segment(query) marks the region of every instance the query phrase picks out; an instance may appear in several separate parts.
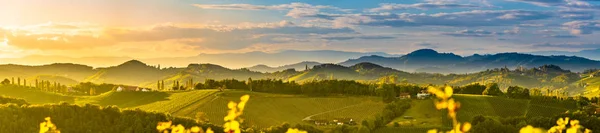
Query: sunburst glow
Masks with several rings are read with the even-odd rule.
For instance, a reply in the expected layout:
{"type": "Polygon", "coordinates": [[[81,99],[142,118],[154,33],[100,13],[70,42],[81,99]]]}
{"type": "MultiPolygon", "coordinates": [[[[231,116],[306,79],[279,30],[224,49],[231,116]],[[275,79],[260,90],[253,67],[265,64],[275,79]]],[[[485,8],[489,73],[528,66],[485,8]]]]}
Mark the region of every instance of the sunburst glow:
{"type": "Polygon", "coordinates": [[[8,39],[5,35],[3,40],[0,44],[0,46],[8,46],[9,39],[8,41],[8,39]]]}

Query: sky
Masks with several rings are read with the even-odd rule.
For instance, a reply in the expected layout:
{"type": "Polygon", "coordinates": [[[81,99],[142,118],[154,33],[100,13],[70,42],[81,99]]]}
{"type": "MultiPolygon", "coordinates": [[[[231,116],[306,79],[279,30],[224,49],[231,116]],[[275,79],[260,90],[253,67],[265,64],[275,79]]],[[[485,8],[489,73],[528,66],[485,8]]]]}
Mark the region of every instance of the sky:
{"type": "Polygon", "coordinates": [[[240,53],[256,51],[267,52],[276,52],[286,50],[330,50],[364,52],[384,52],[392,54],[404,54],[418,49],[427,48],[464,55],[480,53],[548,51],[554,50],[565,51],[575,51],[600,48],[600,20],[598,15],[600,10],[600,0],[400,0],[396,1],[380,0],[309,0],[303,1],[277,0],[85,0],[1,0],[0,5],[0,58],[13,58],[31,55],[48,55],[72,57],[123,57],[148,58],[193,56],[203,53],[240,53]]]}

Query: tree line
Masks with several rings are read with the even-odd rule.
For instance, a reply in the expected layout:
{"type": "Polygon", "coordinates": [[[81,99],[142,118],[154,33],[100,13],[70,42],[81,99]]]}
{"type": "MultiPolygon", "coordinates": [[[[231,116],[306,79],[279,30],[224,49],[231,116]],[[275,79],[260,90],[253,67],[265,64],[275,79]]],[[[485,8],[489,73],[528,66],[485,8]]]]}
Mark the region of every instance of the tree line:
{"type": "Polygon", "coordinates": [[[247,90],[257,92],[289,94],[295,94],[315,96],[340,95],[353,95],[376,96],[382,96],[385,102],[392,102],[400,93],[407,93],[414,95],[426,89],[426,87],[406,84],[390,84],[392,83],[375,84],[363,83],[352,80],[322,80],[305,82],[301,84],[293,81],[285,82],[282,80],[267,79],[253,80],[251,78],[246,81],[244,81],[233,79],[226,79],[218,81],[211,79],[206,79],[204,83],[197,83],[194,88],[197,89],[230,89],[247,90]]]}

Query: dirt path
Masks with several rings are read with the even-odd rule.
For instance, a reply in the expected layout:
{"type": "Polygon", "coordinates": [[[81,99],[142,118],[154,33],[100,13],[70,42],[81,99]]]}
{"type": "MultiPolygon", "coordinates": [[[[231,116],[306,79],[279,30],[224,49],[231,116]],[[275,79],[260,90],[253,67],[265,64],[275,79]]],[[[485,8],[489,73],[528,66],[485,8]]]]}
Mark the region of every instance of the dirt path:
{"type": "Polygon", "coordinates": [[[302,119],[302,121],[307,121],[312,120],[312,117],[319,115],[325,114],[328,113],[337,111],[345,109],[356,106],[363,104],[365,103],[363,102],[364,103],[354,104],[356,105],[351,105],[344,107],[336,109],[323,112],[322,112],[308,116],[302,119]]]}

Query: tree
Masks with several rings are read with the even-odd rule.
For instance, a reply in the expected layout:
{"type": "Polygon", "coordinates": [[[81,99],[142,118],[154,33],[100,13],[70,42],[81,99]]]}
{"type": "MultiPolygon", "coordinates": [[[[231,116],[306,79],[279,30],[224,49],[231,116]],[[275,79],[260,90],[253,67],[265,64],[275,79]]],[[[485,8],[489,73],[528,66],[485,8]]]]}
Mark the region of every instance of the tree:
{"type": "Polygon", "coordinates": [[[197,112],[195,116],[195,118],[196,122],[201,123],[208,123],[209,121],[208,115],[205,114],[207,113],[201,112],[197,112]]]}
{"type": "Polygon", "coordinates": [[[9,79],[5,79],[0,83],[3,85],[5,85],[10,84],[10,80],[9,79]]]}
{"type": "Polygon", "coordinates": [[[157,85],[157,90],[161,90],[160,86],[161,88],[160,81],[161,80],[157,81],[158,82],[157,85]]]}
{"type": "Polygon", "coordinates": [[[508,88],[506,94],[509,98],[529,98],[530,96],[529,90],[528,89],[516,86],[511,86],[509,87],[508,88]]]}
{"type": "Polygon", "coordinates": [[[460,90],[459,91],[458,93],[463,94],[482,94],[483,92],[486,88],[487,87],[478,83],[474,83],[476,84],[471,84],[461,87],[455,87],[460,90]]]}
{"type": "Polygon", "coordinates": [[[253,86],[252,81],[253,83],[252,78],[248,78],[248,80],[246,84],[247,85],[249,90],[252,91],[253,89],[252,84],[253,86]]]}
{"type": "Polygon", "coordinates": [[[166,89],[164,87],[164,80],[161,80],[161,87],[160,85],[161,89],[162,90],[166,89]]]}
{"type": "Polygon", "coordinates": [[[95,95],[96,93],[94,88],[90,88],[89,93],[91,96],[95,95]]]}
{"type": "Polygon", "coordinates": [[[173,84],[172,90],[179,90],[179,81],[174,81],[173,84]]]}
{"type": "Polygon", "coordinates": [[[503,95],[503,93],[499,88],[498,84],[496,83],[490,83],[486,85],[486,89],[484,90],[482,94],[484,95],[499,96],[503,95]]]}

